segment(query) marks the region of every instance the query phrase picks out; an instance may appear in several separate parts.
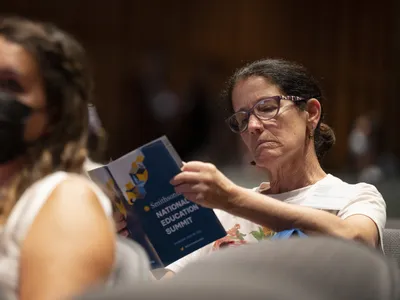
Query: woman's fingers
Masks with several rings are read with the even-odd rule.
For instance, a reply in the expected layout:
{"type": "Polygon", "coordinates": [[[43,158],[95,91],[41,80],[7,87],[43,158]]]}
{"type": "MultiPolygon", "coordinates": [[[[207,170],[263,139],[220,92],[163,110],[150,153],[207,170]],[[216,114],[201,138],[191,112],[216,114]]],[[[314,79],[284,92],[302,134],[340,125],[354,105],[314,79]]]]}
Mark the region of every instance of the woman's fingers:
{"type": "Polygon", "coordinates": [[[200,205],[202,204],[200,200],[202,199],[198,199],[198,193],[186,193],[184,194],[183,194],[187,200],[191,201],[192,202],[200,205]]]}
{"type": "Polygon", "coordinates": [[[215,169],[215,166],[211,164],[198,161],[191,161],[186,163],[185,163],[182,168],[182,171],[186,171],[197,172],[206,171],[215,169]]]}
{"type": "Polygon", "coordinates": [[[123,215],[119,211],[115,211],[113,214],[113,218],[115,223],[116,229],[117,232],[121,234],[121,231],[125,229],[126,229],[127,223],[123,215]]]}
{"type": "Polygon", "coordinates": [[[116,226],[117,232],[120,232],[121,230],[126,228],[127,224],[128,223],[124,220],[119,220],[121,221],[116,222],[116,226]]]}
{"type": "Polygon", "coordinates": [[[175,176],[169,183],[175,186],[177,186],[186,183],[195,183],[200,181],[201,180],[201,176],[200,173],[196,172],[184,171],[175,176]]]}
{"type": "Polygon", "coordinates": [[[191,184],[190,184],[185,183],[181,184],[175,187],[175,192],[179,194],[192,193],[194,192],[193,187],[193,185],[191,184]]]}

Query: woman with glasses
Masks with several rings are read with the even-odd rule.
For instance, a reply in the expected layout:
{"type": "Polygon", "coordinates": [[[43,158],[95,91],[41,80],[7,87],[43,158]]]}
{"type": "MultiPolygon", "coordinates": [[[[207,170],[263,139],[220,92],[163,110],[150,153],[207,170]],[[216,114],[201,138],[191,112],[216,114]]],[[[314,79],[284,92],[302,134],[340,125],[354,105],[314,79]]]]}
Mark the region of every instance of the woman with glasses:
{"type": "Polygon", "coordinates": [[[228,82],[225,97],[231,108],[231,115],[226,121],[232,131],[239,134],[253,157],[253,164],[265,170],[268,174],[268,182],[261,183],[259,187],[251,190],[238,186],[229,180],[212,164],[200,162],[188,162],[183,166],[182,171],[170,182],[175,186],[176,192],[184,194],[186,198],[200,205],[214,209],[227,231],[226,237],[168,266],[169,271],[177,272],[190,261],[222,247],[239,245],[262,240],[274,236],[276,232],[295,229],[307,235],[326,235],[359,241],[372,247],[381,247],[381,233],[386,221],[386,205],[381,195],[374,186],[365,183],[349,184],[330,174],[326,174],[319,163],[335,141],[335,136],[330,127],[323,122],[322,95],[321,89],[303,66],[283,60],[267,59],[248,64],[234,73],[228,82]]]}

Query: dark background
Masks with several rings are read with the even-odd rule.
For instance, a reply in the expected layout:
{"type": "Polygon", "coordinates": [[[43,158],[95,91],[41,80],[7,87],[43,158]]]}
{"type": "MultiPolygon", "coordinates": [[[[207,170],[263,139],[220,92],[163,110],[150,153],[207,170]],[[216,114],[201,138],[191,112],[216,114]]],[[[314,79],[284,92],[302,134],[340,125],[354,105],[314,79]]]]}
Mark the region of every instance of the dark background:
{"type": "MultiPolygon", "coordinates": [[[[81,0],[57,1],[0,0],[1,14],[14,14],[55,23],[76,36],[87,49],[92,62],[96,83],[96,96],[94,101],[109,136],[108,157],[115,158],[163,134],[167,134],[184,160],[198,158],[211,161],[220,167],[241,165],[244,154],[236,138],[225,126],[218,104],[218,95],[228,75],[245,62],[265,57],[279,57],[303,63],[321,82],[329,100],[324,105],[327,123],[334,128],[338,142],[325,161],[325,167],[332,172],[342,173],[348,162],[348,136],[355,118],[365,112],[373,112],[383,125],[376,145],[380,152],[390,152],[400,157],[399,119],[399,79],[400,1],[390,1],[293,1],[251,0],[247,1],[225,0],[178,1],[148,0],[85,1],[81,0]],[[151,110],[149,91],[155,87],[170,91],[176,96],[178,109],[168,120],[159,121],[151,110]]],[[[388,191],[396,188],[399,184],[394,184],[388,191]]]]}

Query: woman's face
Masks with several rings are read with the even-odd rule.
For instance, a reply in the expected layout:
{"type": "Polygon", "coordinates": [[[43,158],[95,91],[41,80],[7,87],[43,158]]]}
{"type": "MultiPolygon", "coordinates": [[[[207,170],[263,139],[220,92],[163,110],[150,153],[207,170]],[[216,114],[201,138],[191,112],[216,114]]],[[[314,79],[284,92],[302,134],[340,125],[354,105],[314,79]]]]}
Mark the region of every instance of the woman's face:
{"type": "MultiPolygon", "coordinates": [[[[34,109],[44,109],[46,105],[46,101],[43,81],[40,72],[39,67],[34,57],[21,46],[15,43],[10,42],[0,35],[0,91],[12,94],[22,103],[34,109]]],[[[24,138],[27,142],[36,140],[42,135],[47,123],[47,115],[41,110],[36,110],[29,117],[26,124],[24,134],[24,138]]]]}
{"type": "MultiPolygon", "coordinates": [[[[318,114],[316,122],[313,117],[310,118],[309,112],[300,110],[291,100],[281,100],[279,114],[274,118],[266,121],[260,120],[252,113],[250,117],[247,130],[241,133],[241,137],[244,142],[253,156],[258,166],[267,168],[276,167],[291,158],[299,157],[304,155],[309,129],[316,127],[319,117],[320,106],[317,100],[317,112],[314,108],[312,111],[318,114]]],[[[259,101],[266,98],[283,94],[277,86],[270,83],[262,77],[250,77],[236,83],[232,93],[232,103],[234,111],[245,110],[249,110],[259,101]]]]}

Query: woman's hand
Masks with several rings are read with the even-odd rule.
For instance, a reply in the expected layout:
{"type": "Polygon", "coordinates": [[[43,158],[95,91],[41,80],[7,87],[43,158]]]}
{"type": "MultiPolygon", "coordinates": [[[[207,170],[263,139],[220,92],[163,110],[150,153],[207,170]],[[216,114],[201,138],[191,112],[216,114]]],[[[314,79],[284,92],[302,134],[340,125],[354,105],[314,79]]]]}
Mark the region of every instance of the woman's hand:
{"type": "Polygon", "coordinates": [[[117,233],[125,237],[126,237],[130,234],[129,233],[126,227],[127,227],[127,223],[123,215],[119,211],[115,211],[117,212],[114,212],[113,216],[116,228],[117,233]]]}
{"type": "Polygon", "coordinates": [[[236,185],[225,176],[213,165],[209,163],[197,162],[193,161],[184,164],[182,168],[182,172],[177,175],[171,180],[171,184],[175,186],[176,193],[182,194],[187,199],[204,207],[226,210],[230,208],[234,204],[233,201],[234,197],[233,192],[236,185]]]}

